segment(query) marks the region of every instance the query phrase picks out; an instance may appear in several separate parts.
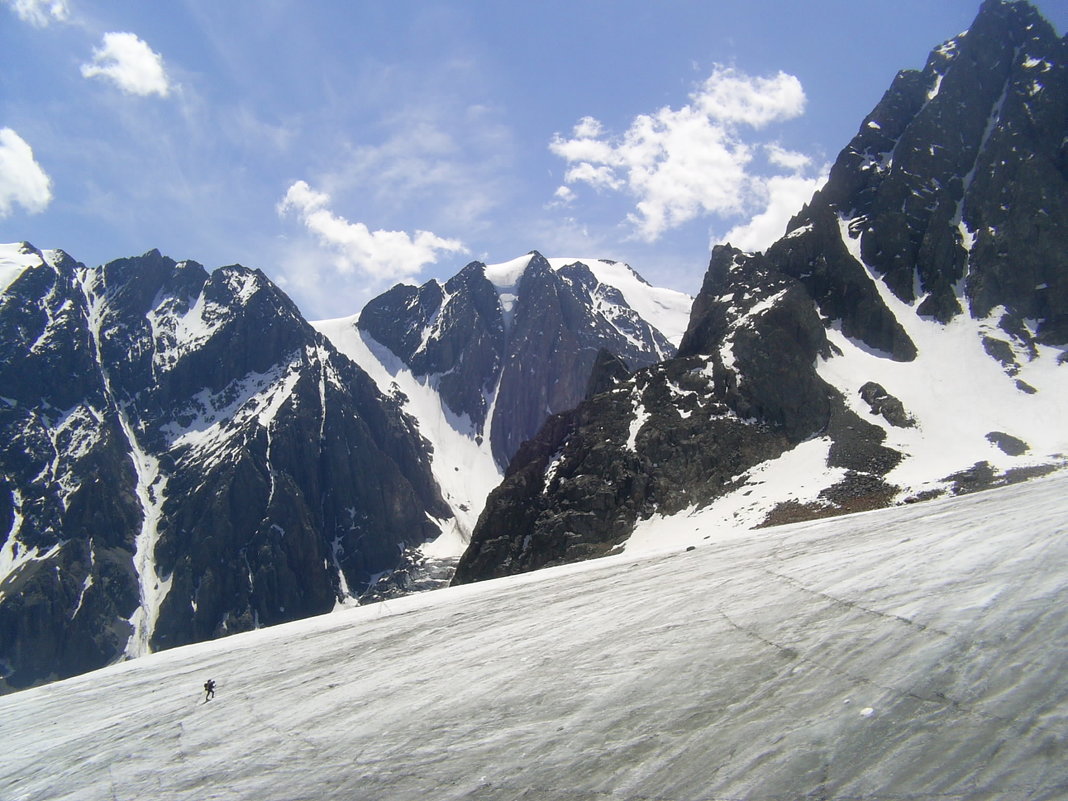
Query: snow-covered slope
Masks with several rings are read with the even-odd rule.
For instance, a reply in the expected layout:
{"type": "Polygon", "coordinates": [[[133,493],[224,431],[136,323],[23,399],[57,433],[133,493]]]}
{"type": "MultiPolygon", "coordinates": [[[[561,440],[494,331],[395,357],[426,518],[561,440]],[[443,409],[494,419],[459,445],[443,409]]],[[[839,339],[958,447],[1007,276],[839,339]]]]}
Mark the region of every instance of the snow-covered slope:
{"type": "MultiPolygon", "coordinates": [[[[547,257],[546,261],[553,271],[559,272],[573,265],[581,265],[588,268],[599,284],[617,290],[622,296],[627,306],[658,331],[676,348],[686,330],[693,298],[678,291],[650,285],[628,264],[611,260],[582,257],[547,257]]],[[[518,294],[521,280],[531,262],[539,254],[532,252],[523,256],[496,264],[483,265],[484,276],[496,287],[505,315],[510,314],[518,294]]],[[[598,311],[607,310],[613,303],[602,304],[598,311]]]]}
{"type": "Polygon", "coordinates": [[[610,260],[583,258],[557,258],[547,259],[552,268],[557,271],[577,263],[586,265],[601,284],[615,288],[621,293],[626,302],[637,314],[660,332],[677,348],[687,327],[693,298],[678,291],[650,285],[627,264],[610,260]]]}
{"type": "MultiPolygon", "coordinates": [[[[979,317],[963,313],[944,323],[918,313],[920,298],[908,303],[897,298],[863,258],[859,239],[849,236],[849,220],[840,220],[841,237],[853,258],[865,268],[880,296],[916,347],[917,355],[911,362],[894,361],[843,334],[840,326],[829,329],[828,336],[839,352],[819,365],[820,376],[841,391],[854,410],[885,430],[885,444],[905,455],[901,463],[887,474],[887,480],[902,489],[903,497],[948,486],[947,475],[985,461],[997,472],[1062,461],[1068,454],[1068,366],[1065,346],[1047,344],[1035,339],[1037,320],[1023,320],[1026,333],[1019,338],[1007,336],[999,326],[1007,311],[1002,305],[979,317]],[[872,411],[862,398],[861,386],[872,380],[902,402],[914,425],[896,426],[872,411]]],[[[959,301],[972,312],[966,297],[959,301]]]]}
{"type": "Polygon", "coordinates": [[[29,267],[38,266],[44,263],[44,259],[36,252],[28,251],[22,247],[21,243],[2,243],[0,247],[0,294],[6,291],[9,286],[29,267]]]}
{"type": "Polygon", "coordinates": [[[431,445],[430,457],[433,473],[443,496],[454,512],[454,519],[442,523],[443,532],[434,542],[423,545],[422,552],[438,557],[454,557],[462,553],[489,491],[501,480],[501,473],[494,460],[489,440],[479,437],[467,418],[458,418],[443,402],[432,384],[418,377],[386,348],[358,330],[356,316],[316,322],[311,324],[332,342],[335,348],[364,369],[384,394],[396,396],[402,403],[404,411],[417,421],[420,433],[431,445]]]}
{"type": "MultiPolygon", "coordinates": [[[[116,799],[249,799],[281,801],[328,798],[526,801],[776,799],[1053,799],[1068,789],[1068,687],[1063,680],[1068,629],[1068,476],[1059,476],[973,495],[724,537],[718,526],[705,529],[702,547],[639,557],[620,556],[424,594],[173,650],[0,698],[0,797],[14,801],[112,801],[116,799]],[[211,677],[219,684],[216,699],[204,704],[200,686],[211,677]]],[[[671,525],[690,528],[701,523],[678,518],[671,525]]]]}
{"type": "MultiPolygon", "coordinates": [[[[859,242],[849,235],[849,221],[840,220],[841,240],[917,349],[911,361],[897,361],[844,333],[839,323],[828,326],[826,334],[834,349],[816,362],[819,376],[842,395],[850,411],[872,428],[881,445],[901,455],[884,476],[892,491],[887,500],[898,503],[971,488],[971,483],[981,484],[1048,470],[1068,462],[1068,373],[1064,347],[1007,338],[997,325],[1006,311],[1000,306],[980,320],[963,313],[944,323],[917,313],[918,299],[908,303],[895,297],[862,257],[859,242]],[[901,419],[890,420],[865,400],[865,385],[877,384],[887,397],[900,401],[901,419]],[[998,342],[1009,356],[1003,361],[992,356],[991,342],[998,342]]],[[[831,458],[834,440],[824,432],[744,472],[718,497],[693,503],[688,513],[720,526],[746,528],[776,521],[775,509],[789,513],[805,506],[813,514],[832,509],[834,488],[846,479],[849,471],[831,458]]],[[[734,328],[753,327],[769,307],[760,305],[739,315],[734,328]]],[[[647,542],[660,527],[639,524],[628,550],[647,542]]],[[[725,362],[734,362],[734,339],[726,337],[720,354],[725,362]]],[[[636,400],[633,416],[639,431],[644,411],[636,400]]]]}

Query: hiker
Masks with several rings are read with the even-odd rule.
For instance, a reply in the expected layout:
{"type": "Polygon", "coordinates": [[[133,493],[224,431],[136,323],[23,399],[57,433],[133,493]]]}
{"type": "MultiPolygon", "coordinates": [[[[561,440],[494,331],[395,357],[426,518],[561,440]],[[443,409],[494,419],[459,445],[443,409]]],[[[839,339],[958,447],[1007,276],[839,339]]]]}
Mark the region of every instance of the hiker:
{"type": "Polygon", "coordinates": [[[205,703],[215,696],[215,684],[214,680],[210,679],[205,682],[204,686],[205,692],[205,703]]]}

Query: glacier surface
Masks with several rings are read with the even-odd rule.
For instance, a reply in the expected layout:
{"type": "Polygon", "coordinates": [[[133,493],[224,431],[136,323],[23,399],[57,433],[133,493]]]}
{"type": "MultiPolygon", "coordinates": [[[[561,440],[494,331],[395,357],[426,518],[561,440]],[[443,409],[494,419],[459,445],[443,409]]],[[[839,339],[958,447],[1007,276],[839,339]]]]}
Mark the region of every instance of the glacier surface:
{"type": "MultiPolygon", "coordinates": [[[[619,556],[418,595],[158,653],[68,680],[0,697],[0,797],[14,801],[161,799],[487,799],[695,801],[719,799],[1054,799],[1068,795],[1068,567],[1068,475],[1060,475],[982,493],[732,535],[709,526],[699,547],[619,556]],[[217,680],[217,697],[206,704],[200,688],[209,677],[217,680]]],[[[701,518],[677,516],[675,527],[701,527],[701,518]]]]}

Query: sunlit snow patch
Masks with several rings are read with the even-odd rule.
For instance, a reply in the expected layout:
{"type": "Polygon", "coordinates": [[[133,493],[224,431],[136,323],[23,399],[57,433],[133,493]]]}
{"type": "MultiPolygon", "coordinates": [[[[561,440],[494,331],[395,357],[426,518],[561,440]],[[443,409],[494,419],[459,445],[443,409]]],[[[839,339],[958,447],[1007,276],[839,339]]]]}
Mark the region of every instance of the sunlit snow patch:
{"type": "Polygon", "coordinates": [[[1021,355],[1019,371],[1012,376],[984,349],[984,336],[1007,337],[996,325],[1003,310],[994,309],[986,319],[974,320],[967,311],[945,324],[916,315],[922,296],[912,304],[900,301],[863,261],[859,241],[849,235],[849,220],[841,219],[841,238],[854,258],[866,268],[876,290],[916,346],[919,354],[912,362],[897,362],[844,336],[836,326],[827,330],[828,339],[842,352],[816,364],[819,375],[841,391],[853,412],[886,430],[885,445],[904,454],[904,460],[885,477],[888,482],[903,488],[902,496],[929,489],[944,488],[943,478],[984,461],[998,471],[1060,462],[1068,452],[1068,423],[1064,414],[1064,398],[1068,397],[1068,368],[1058,362],[1063,350],[1036,344],[1037,358],[1021,355]],[[859,395],[860,387],[870,380],[879,383],[891,395],[899,399],[917,424],[911,428],[894,427],[872,414],[859,395]],[[987,437],[991,432],[1006,432],[1029,445],[1026,453],[1014,456],[1005,453],[987,437]],[[1030,393],[1021,390],[1020,381],[1038,391],[1030,393]]]}
{"type": "Polygon", "coordinates": [[[43,263],[40,257],[34,252],[25,250],[23,243],[12,243],[10,244],[0,244],[0,295],[6,292],[9,287],[16,281],[27,268],[37,266],[43,263]]]}
{"type": "Polygon", "coordinates": [[[670,551],[710,541],[722,541],[742,537],[758,536],[752,529],[764,522],[769,512],[780,503],[818,504],[820,493],[840,481],[846,473],[842,468],[830,468],[826,465],[832,442],[827,437],[807,440],[776,458],[758,464],[739,477],[740,484],[733,490],[704,506],[694,506],[674,516],[654,515],[649,519],[638,522],[624,547],[625,554],[632,555],[670,551]]]}

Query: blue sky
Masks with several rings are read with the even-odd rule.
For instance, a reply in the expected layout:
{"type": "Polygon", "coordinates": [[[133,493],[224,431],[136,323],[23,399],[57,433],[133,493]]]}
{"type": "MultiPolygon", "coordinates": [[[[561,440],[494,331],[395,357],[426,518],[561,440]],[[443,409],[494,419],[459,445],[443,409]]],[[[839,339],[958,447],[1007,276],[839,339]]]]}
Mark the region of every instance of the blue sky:
{"type": "MultiPolygon", "coordinates": [[[[0,241],[28,240],[40,248],[61,248],[90,265],[156,248],[175,259],[195,259],[210,268],[237,262],[262,269],[288,292],[311,320],[349,314],[396,281],[448,277],[473,258],[498,263],[536,248],[547,255],[601,257],[627,261],[653,283],[696,293],[714,241],[759,247],[781,232],[784,217],[809,194],[901,68],[921,68],[931,48],[969,26],[979,0],[819,0],[501,1],[174,0],[164,3],[135,0],[0,0],[0,241]]],[[[1068,3],[1049,0],[1038,5],[1061,34],[1068,25],[1068,3]]]]}

